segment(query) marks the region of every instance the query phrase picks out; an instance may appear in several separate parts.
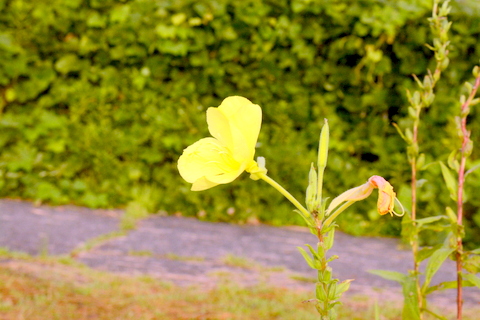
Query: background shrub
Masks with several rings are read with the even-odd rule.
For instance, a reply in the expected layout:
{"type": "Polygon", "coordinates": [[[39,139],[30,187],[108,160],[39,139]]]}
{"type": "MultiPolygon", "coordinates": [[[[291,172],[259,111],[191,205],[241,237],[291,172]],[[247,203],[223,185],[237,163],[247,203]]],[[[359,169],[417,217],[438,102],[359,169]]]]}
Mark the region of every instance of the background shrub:
{"type": "MultiPolygon", "coordinates": [[[[431,52],[423,45],[428,41],[429,29],[426,19],[430,14],[431,2],[420,0],[374,1],[274,0],[200,0],[123,0],[0,0],[0,196],[27,198],[57,204],[71,202],[92,207],[116,207],[134,203],[151,212],[162,210],[200,216],[210,220],[243,221],[254,218],[274,224],[299,223],[290,205],[272,189],[243,175],[240,182],[218,187],[207,192],[193,193],[177,174],[176,160],[187,145],[208,134],[205,122],[205,110],[230,95],[242,95],[263,107],[264,119],[257,155],[266,157],[269,173],[301,199],[306,185],[308,168],[315,157],[319,132],[324,118],[329,120],[332,139],[325,191],[331,196],[363,182],[374,173],[392,180],[403,200],[408,193],[409,170],[402,141],[390,123],[407,123],[405,90],[414,86],[411,74],[424,74],[431,63],[431,52]]],[[[470,70],[479,60],[480,8],[476,1],[455,1],[453,15],[451,63],[439,85],[436,102],[423,118],[420,138],[428,160],[445,158],[451,147],[450,133],[455,130],[453,115],[457,114],[460,84],[471,78],[470,70]]],[[[354,234],[373,233],[398,235],[399,221],[378,218],[371,203],[357,205],[343,215],[342,228],[354,234]]],[[[433,165],[421,177],[427,180],[420,190],[420,216],[443,212],[448,200],[438,165],[433,165]]],[[[473,173],[468,182],[470,196],[466,205],[467,241],[480,243],[480,199],[472,195],[480,186],[479,173],[473,173]]],[[[478,113],[474,108],[469,123],[475,139],[480,131],[478,113]]],[[[478,162],[479,152],[475,148],[472,165],[478,162]]]]}

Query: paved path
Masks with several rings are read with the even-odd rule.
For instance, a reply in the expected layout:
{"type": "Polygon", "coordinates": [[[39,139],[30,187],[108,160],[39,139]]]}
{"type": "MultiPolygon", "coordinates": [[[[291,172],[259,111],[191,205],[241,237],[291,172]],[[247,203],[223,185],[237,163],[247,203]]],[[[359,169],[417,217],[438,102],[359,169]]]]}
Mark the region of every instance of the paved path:
{"type": "MultiPolygon", "coordinates": [[[[223,274],[229,273],[241,283],[248,284],[266,280],[280,286],[297,287],[313,290],[313,284],[293,279],[315,277],[315,271],[308,267],[296,248],[307,243],[315,245],[315,237],[302,228],[277,228],[264,225],[254,226],[241,226],[222,223],[210,223],[187,218],[153,216],[140,222],[137,228],[121,236],[107,237],[118,229],[122,210],[93,210],[72,206],[51,207],[47,206],[34,207],[30,202],[2,199],[0,203],[0,246],[34,255],[44,252],[53,255],[64,255],[71,254],[78,260],[93,268],[113,272],[132,274],[147,274],[183,285],[196,284],[209,287],[223,274]],[[242,257],[247,263],[246,267],[228,263],[228,257],[242,257]]],[[[406,272],[411,266],[411,252],[399,248],[399,243],[396,239],[356,237],[337,232],[331,254],[339,255],[339,259],[331,263],[335,276],[341,280],[355,279],[348,294],[362,294],[392,298],[399,297],[400,289],[397,284],[368,273],[371,268],[406,272]]],[[[434,282],[455,279],[454,263],[448,260],[435,277],[434,282]]],[[[480,290],[475,289],[466,291],[466,305],[480,306],[480,290]]],[[[444,305],[454,302],[454,291],[433,296],[435,302],[444,305]]]]}

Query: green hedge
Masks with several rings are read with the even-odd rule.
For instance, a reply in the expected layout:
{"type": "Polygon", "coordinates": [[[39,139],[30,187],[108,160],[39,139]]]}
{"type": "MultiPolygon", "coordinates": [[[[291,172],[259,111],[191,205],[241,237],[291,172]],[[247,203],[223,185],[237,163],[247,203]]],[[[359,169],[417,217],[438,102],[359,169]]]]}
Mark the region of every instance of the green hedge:
{"type": "MultiPolygon", "coordinates": [[[[199,193],[191,192],[176,170],[176,160],[187,145],[208,134],[205,122],[205,110],[230,95],[242,95],[263,107],[264,119],[257,155],[266,157],[269,173],[302,199],[310,164],[315,158],[318,137],[323,118],[328,118],[332,137],[326,190],[331,196],[363,182],[374,173],[386,176],[404,195],[408,190],[409,170],[404,152],[405,146],[390,122],[406,123],[405,89],[414,87],[411,74],[424,74],[433,59],[424,43],[430,41],[427,20],[432,4],[423,0],[374,1],[276,0],[216,0],[204,1],[182,0],[159,1],[149,0],[0,0],[0,196],[28,198],[57,204],[71,202],[92,207],[113,207],[136,204],[150,212],[165,211],[201,216],[207,219],[245,221],[253,217],[274,224],[299,223],[290,205],[265,184],[249,180],[246,174],[238,182],[199,193]]],[[[454,143],[448,135],[454,132],[453,117],[458,106],[459,84],[470,78],[470,70],[480,57],[480,10],[475,1],[464,1],[453,13],[451,65],[439,86],[436,104],[425,114],[421,135],[427,155],[444,158],[454,143]]],[[[373,200],[344,214],[342,228],[358,235],[364,232],[398,234],[400,224],[392,219],[379,219],[372,212],[373,200]]],[[[442,212],[449,200],[436,165],[424,174],[427,179],[421,198],[421,215],[442,212]]],[[[480,200],[472,196],[466,207],[470,240],[480,241],[480,200]]],[[[473,111],[470,126],[475,137],[480,130],[477,112],[473,111]]],[[[477,173],[469,182],[472,190],[480,187],[477,173]]],[[[478,162],[479,153],[477,148],[472,158],[478,162]]]]}

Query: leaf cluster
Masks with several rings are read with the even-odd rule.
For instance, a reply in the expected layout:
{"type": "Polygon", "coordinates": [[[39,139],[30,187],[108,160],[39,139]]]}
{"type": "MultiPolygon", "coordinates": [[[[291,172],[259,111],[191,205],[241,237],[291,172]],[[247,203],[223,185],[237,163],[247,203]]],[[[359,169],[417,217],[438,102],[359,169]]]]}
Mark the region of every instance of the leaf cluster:
{"type": "MultiPolygon", "coordinates": [[[[331,128],[330,158],[325,176],[326,197],[337,194],[380,172],[398,188],[408,185],[408,168],[402,155],[404,146],[390,122],[408,122],[404,91],[416,85],[410,75],[423,73],[432,61],[431,51],[424,46],[429,28],[422,23],[429,14],[430,4],[420,0],[364,1],[283,0],[279,1],[188,0],[164,1],[136,0],[0,0],[0,196],[20,197],[58,204],[72,202],[93,207],[140,206],[151,212],[162,210],[200,216],[207,219],[247,221],[253,218],[275,224],[301,223],[281,197],[261,184],[246,181],[217,188],[208,193],[192,194],[177,173],[176,162],[184,147],[206,135],[204,111],[230,95],[242,95],[263,107],[264,119],[257,155],[267,157],[269,173],[280,181],[298,198],[307,182],[301,178],[315,156],[319,130],[327,117],[331,128]]],[[[451,63],[436,96],[439,106],[428,110],[421,128],[426,141],[435,141],[423,151],[436,159],[445,147],[453,142],[440,132],[456,130],[450,120],[457,103],[450,84],[466,80],[480,50],[478,42],[480,9],[466,2],[455,7],[451,16],[453,22],[451,63]]],[[[370,203],[345,213],[341,228],[354,233],[399,233],[399,224],[375,221],[375,215],[363,215],[370,203]]],[[[433,172],[420,201],[425,216],[445,207],[437,197],[443,192],[440,172],[433,172]]],[[[467,219],[467,240],[480,242],[473,231],[480,229],[480,200],[470,197],[467,219]]],[[[471,110],[471,132],[480,132],[477,113],[471,110]]],[[[473,150],[471,161],[478,159],[478,151],[473,150]]]]}

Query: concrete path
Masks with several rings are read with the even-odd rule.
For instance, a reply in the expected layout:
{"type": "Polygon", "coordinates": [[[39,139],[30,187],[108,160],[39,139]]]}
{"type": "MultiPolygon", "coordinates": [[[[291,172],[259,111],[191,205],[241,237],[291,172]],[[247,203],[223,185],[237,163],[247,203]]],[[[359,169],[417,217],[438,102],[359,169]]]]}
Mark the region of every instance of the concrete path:
{"type": "MultiPolygon", "coordinates": [[[[227,275],[246,285],[265,280],[275,285],[313,290],[314,284],[306,280],[315,279],[315,271],[309,268],[296,248],[307,243],[315,246],[315,237],[304,228],[277,228],[264,225],[246,226],[204,222],[189,218],[153,216],[140,222],[137,228],[122,235],[116,235],[123,212],[119,210],[94,210],[72,206],[51,207],[47,206],[35,206],[28,202],[3,199],[0,203],[0,247],[35,255],[42,253],[53,255],[71,255],[92,268],[113,272],[131,274],[147,274],[182,285],[196,284],[208,288],[223,276],[227,275]]],[[[399,248],[399,243],[396,239],[356,237],[337,232],[331,254],[340,258],[331,263],[335,276],[341,280],[354,279],[348,295],[365,294],[374,297],[401,299],[399,285],[371,274],[367,270],[378,269],[406,272],[411,266],[411,252],[399,248]]],[[[435,277],[433,282],[455,280],[455,269],[453,261],[447,261],[435,277]]],[[[465,294],[466,306],[480,306],[480,290],[469,288],[465,294]]],[[[448,291],[431,297],[433,302],[443,305],[454,304],[454,291],[448,291]]]]}

